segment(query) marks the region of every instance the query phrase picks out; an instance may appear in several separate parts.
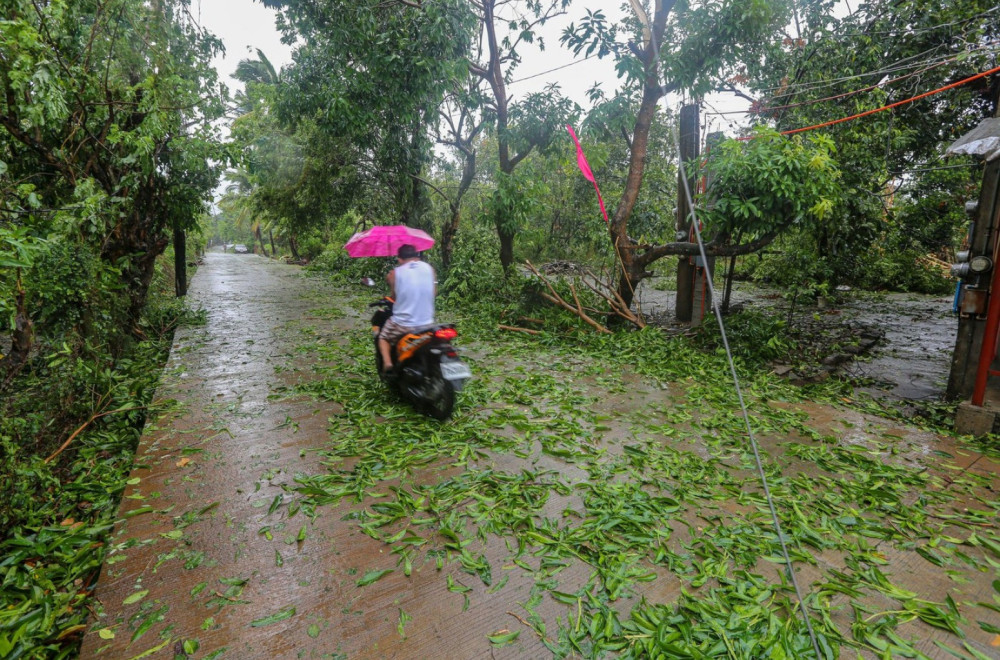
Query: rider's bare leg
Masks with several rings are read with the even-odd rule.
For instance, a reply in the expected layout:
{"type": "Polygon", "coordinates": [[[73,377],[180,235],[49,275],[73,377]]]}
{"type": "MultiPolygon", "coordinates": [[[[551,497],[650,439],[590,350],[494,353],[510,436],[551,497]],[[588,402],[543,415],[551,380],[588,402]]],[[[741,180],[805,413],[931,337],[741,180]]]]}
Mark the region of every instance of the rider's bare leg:
{"type": "Polygon", "coordinates": [[[383,371],[388,371],[393,368],[393,366],[390,354],[390,343],[381,337],[378,340],[378,348],[382,357],[383,367],[383,371]]]}

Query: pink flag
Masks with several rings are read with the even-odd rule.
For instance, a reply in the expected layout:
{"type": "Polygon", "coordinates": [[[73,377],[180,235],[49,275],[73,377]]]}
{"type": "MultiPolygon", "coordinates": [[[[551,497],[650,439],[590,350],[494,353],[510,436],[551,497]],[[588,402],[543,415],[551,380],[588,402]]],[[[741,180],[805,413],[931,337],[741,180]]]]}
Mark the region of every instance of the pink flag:
{"type": "Polygon", "coordinates": [[[602,197],[600,193],[598,185],[585,156],[579,140],[572,127],[568,124],[566,127],[576,146],[577,152],[577,159],[579,168],[586,179],[594,184],[602,213],[607,224],[609,220],[602,197]]]}

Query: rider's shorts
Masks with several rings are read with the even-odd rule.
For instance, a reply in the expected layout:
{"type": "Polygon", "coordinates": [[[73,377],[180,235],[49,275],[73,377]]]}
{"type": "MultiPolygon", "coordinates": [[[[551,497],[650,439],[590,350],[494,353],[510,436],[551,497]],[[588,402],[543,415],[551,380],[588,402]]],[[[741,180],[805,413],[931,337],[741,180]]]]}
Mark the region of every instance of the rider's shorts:
{"type": "Polygon", "coordinates": [[[379,337],[385,340],[391,345],[395,344],[402,337],[407,334],[413,333],[417,328],[399,325],[390,318],[384,323],[379,337]]]}

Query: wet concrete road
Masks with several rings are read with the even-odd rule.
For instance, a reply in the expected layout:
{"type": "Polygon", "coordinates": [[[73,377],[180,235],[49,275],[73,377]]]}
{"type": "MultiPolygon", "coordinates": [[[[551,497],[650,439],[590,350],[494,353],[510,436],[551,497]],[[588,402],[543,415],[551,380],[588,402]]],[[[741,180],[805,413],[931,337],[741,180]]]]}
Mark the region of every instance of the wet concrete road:
{"type": "Polygon", "coordinates": [[[97,590],[101,608],[83,640],[82,658],[455,658],[550,657],[536,638],[514,648],[494,649],[486,638],[515,621],[505,612],[526,596],[531,583],[509,585],[502,598],[491,597],[482,586],[468,592],[468,603],[454,593],[432,563],[415,567],[410,578],[398,572],[363,588],[356,584],[368,570],[394,567],[396,558],[385,544],[361,533],[346,506],[310,520],[302,513],[292,514],[283,484],[291,483],[296,473],[325,472],[314,451],[331,442],[327,420],[341,411],[336,405],[308,399],[288,400],[274,395],[275,390],[301,377],[302,348],[316,342],[342,342],[347,331],[367,322],[352,312],[323,315],[341,294],[299,269],[253,255],[208,253],[188,292],[191,306],[207,311],[207,325],[178,329],[157,399],[176,399],[176,411],[146,426],[97,590]],[[414,621],[400,634],[402,611],[414,621]]]}
{"type": "MultiPolygon", "coordinates": [[[[491,535],[483,552],[498,575],[504,569],[511,579],[502,590],[489,588],[450,564],[437,570],[432,560],[416,563],[409,577],[398,570],[366,586],[357,585],[369,571],[391,569],[398,563],[390,545],[360,532],[357,513],[371,502],[330,505],[313,520],[297,509],[285,488],[298,474],[319,475],[328,472],[315,450],[338,443],[329,419],[342,412],[336,404],[275,396],[277,389],[310,372],[295,370],[315,358],[301,353],[303,345],[346,343],[346,333],[366,323],[348,306],[338,306],[339,291],[297,269],[254,256],[211,253],[190,288],[192,306],[206,309],[207,325],[179,329],[157,398],[177,400],[174,410],[146,427],[97,591],[99,608],[81,649],[83,658],[545,658],[553,656],[523,620],[535,578],[509,568],[510,540],[491,535]],[[522,632],[516,644],[495,648],[486,636],[505,630],[522,632]]],[[[949,440],[857,413],[811,404],[795,404],[816,430],[890,460],[930,466],[945,490],[970,473],[983,478],[969,492],[1000,493],[1000,465],[949,440]]],[[[601,444],[611,457],[621,453],[621,444],[643,440],[635,420],[654,416],[661,425],[684,395],[630,378],[628,394],[603,394],[599,406],[604,426],[601,444]]],[[[992,598],[991,579],[966,568],[962,582],[946,582],[941,569],[886,544],[896,577],[923,597],[938,601],[950,590],[963,605],[992,598]]],[[[547,468],[572,487],[588,477],[579,465],[535,450],[529,458],[516,452],[482,452],[481,467],[515,474],[525,467],[547,468]]],[[[676,600],[684,583],[666,572],[654,581],[636,586],[637,594],[665,604],[676,600]]],[[[904,636],[921,640],[920,650],[932,657],[948,657],[933,643],[948,634],[915,621],[900,629],[904,636]]],[[[592,568],[577,561],[560,573],[558,589],[571,594],[587,583],[592,568]]],[[[575,610],[548,597],[536,609],[554,637],[559,618],[566,623],[575,610]]],[[[434,483],[462,470],[445,459],[412,475],[413,486],[434,483]]],[[[991,637],[970,622],[961,626],[978,652],[992,653],[991,637]]],[[[802,571],[812,581],[822,570],[843,569],[842,558],[830,553],[802,571]]],[[[778,432],[760,437],[765,450],[780,457],[789,435],[778,432]]],[[[665,434],[655,440],[687,452],[704,450],[701,444],[665,434]]],[[[807,461],[780,458],[786,475],[819,471],[807,461]]],[[[543,513],[556,518],[580,496],[551,500],[543,513]]],[[[846,632],[851,626],[846,602],[836,621],[846,632]]],[[[987,610],[969,609],[969,619],[996,620],[987,610]]],[[[377,489],[389,492],[395,484],[382,482],[377,489]]],[[[857,651],[845,647],[843,657],[857,657],[857,651]]]]}
{"type": "Polygon", "coordinates": [[[337,341],[337,326],[351,327],[356,319],[324,322],[326,335],[316,335],[310,310],[328,305],[335,293],[297,269],[252,255],[209,253],[190,290],[191,305],[207,310],[207,325],[179,329],[158,398],[177,399],[177,409],[145,430],[121,511],[121,519],[97,590],[104,612],[84,642],[82,657],[130,658],[157,648],[149,657],[170,657],[187,651],[200,659],[225,648],[224,658],[338,657],[336,653],[379,648],[381,630],[357,620],[348,629],[342,620],[359,594],[344,595],[337,569],[367,553],[377,557],[383,548],[371,539],[346,538],[351,529],[336,524],[314,525],[302,515],[285,521],[278,530],[267,518],[272,505],[283,498],[280,484],[315,461],[308,452],[326,437],[327,418],[337,412],[330,403],[276,401],[271,395],[304,335],[319,341],[337,341]]]}

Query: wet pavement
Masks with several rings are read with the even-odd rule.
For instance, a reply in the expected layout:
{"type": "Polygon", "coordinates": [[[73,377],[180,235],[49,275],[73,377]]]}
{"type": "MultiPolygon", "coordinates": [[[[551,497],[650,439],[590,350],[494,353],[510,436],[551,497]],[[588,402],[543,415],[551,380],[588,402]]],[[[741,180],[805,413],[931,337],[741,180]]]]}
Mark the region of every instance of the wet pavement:
{"type": "Polygon", "coordinates": [[[852,300],[841,308],[846,318],[858,321],[883,331],[885,336],[869,360],[858,362],[851,366],[851,374],[872,379],[876,384],[867,389],[875,395],[886,393],[896,398],[912,400],[942,400],[945,391],[958,329],[957,317],[952,312],[952,301],[950,297],[895,293],[874,295],[867,299],[852,300]]]}
{"type": "MultiPolygon", "coordinates": [[[[580,379],[571,360],[555,381],[573,380],[582,393],[601,391],[592,399],[577,395],[551,407],[529,397],[512,406],[505,426],[466,403],[450,427],[468,434],[477,454],[463,464],[444,451],[407,475],[408,491],[372,472],[372,491],[311,509],[289,487],[370,465],[380,448],[361,446],[370,456],[334,460],[316,450],[336,450],[346,440],[337,433],[351,422],[341,405],[318,398],[287,397],[285,387],[322,376],[335,385],[346,362],[316,367],[310,348],[347,349],[350,333],[367,324],[342,291],[295,268],[255,256],[210,253],[191,284],[191,304],[206,310],[206,325],[179,329],[157,398],[177,401],[169,413],[149,424],[143,436],[96,593],[100,606],[82,645],[83,658],[552,658],[548,648],[578,608],[547,597],[526,607],[537,596],[538,578],[517,561],[510,536],[486,534],[476,551],[503,580],[489,585],[428,553],[404,576],[395,545],[363,531],[359,522],[392,492],[423,492],[462,475],[546,473],[568,485],[564,496],[551,496],[538,515],[559,519],[580,508],[581,490],[594,468],[550,444],[557,431],[587,435],[585,451],[605,462],[623,457],[623,445],[663,446],[739,473],[746,473],[745,456],[717,442],[716,421],[686,414],[685,383],[662,385],[627,375],[611,389],[599,369],[580,379]],[[578,429],[574,416],[560,417],[559,407],[588,407],[602,425],[578,429]],[[492,644],[488,636],[521,631],[513,644],[492,644]],[[506,440],[524,443],[518,450],[503,449],[506,440]]],[[[827,474],[810,461],[784,453],[789,440],[823,449],[821,438],[834,438],[870,458],[928,473],[930,487],[948,497],[920,504],[915,490],[906,503],[943,517],[996,501],[1000,488],[1000,465],[956,441],[850,410],[809,402],[767,404],[810,425],[815,438],[776,428],[761,434],[761,444],[787,477],[827,474]]],[[[997,573],[984,548],[965,548],[971,560],[946,572],[905,546],[872,540],[873,551],[890,565],[884,569],[908,589],[936,603],[952,593],[963,609],[962,640],[985,657],[1000,657],[997,637],[975,623],[1000,626],[997,614],[974,603],[991,602],[997,573]]],[[[635,596],[616,602],[624,617],[641,595],[655,602],[672,602],[688,584],[656,565],[656,580],[635,585],[635,596]]],[[[934,641],[962,646],[953,635],[915,619],[897,629],[931,658],[950,657],[934,641]]],[[[571,594],[588,585],[594,570],[584,562],[568,562],[556,572],[559,591],[571,594]]],[[[501,347],[469,347],[468,355],[493,356],[502,379],[531,381],[533,372],[507,360],[501,347]]],[[[710,516],[692,505],[670,546],[674,548],[702,530],[710,516]]],[[[840,553],[816,553],[816,565],[802,565],[803,577],[822,581],[824,572],[845,568],[840,553]]],[[[732,520],[753,507],[714,499],[706,507],[732,520]]],[[[849,633],[851,608],[846,598],[834,615],[836,624],[849,633]]],[[[871,611],[891,611],[899,605],[869,594],[871,611]]],[[[976,531],[996,533],[995,510],[976,531]]],[[[395,538],[427,522],[414,515],[395,538]]],[[[794,484],[778,483],[777,494],[794,493],[794,484]]],[[[377,442],[378,422],[364,442],[377,442]]],[[[857,657],[858,650],[844,647],[842,657],[857,657]]],[[[775,577],[775,568],[766,566],[759,571],[775,577]]],[[[464,396],[491,399],[476,390],[464,396]]],[[[552,371],[539,362],[535,371],[552,371]]]]}
{"type": "Polygon", "coordinates": [[[280,483],[315,461],[309,451],[326,436],[327,417],[338,412],[334,405],[274,399],[273,391],[302,341],[338,341],[338,326],[351,327],[354,320],[336,321],[320,335],[312,328],[313,310],[330,304],[338,294],[295,268],[250,255],[210,253],[194,278],[189,295],[192,306],[206,309],[207,325],[178,329],[157,399],[176,399],[175,410],[145,429],[97,593],[104,614],[84,642],[82,657],[130,658],[156,648],[148,657],[173,657],[178,653],[200,658],[225,648],[225,657],[260,658],[296,657],[304,648],[310,657],[332,657],[347,636],[338,624],[341,609],[351,604],[331,571],[357,552],[379,553],[379,548],[349,538],[337,526],[318,528],[302,516],[288,521],[279,530],[267,522],[269,508],[284,497],[280,483]]]}

